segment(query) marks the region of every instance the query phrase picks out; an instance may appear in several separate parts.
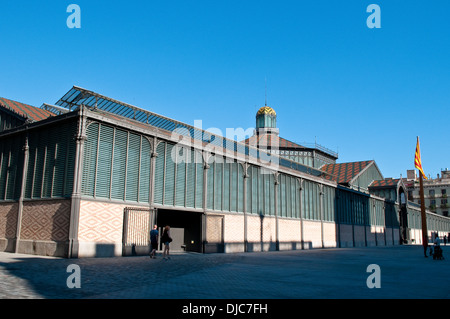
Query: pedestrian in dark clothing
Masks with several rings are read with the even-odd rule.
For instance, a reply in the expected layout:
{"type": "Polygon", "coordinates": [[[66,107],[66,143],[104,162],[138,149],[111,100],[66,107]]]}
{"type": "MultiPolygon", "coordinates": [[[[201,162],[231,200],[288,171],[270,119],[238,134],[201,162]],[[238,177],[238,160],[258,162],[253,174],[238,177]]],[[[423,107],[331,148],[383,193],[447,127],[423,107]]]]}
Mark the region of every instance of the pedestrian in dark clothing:
{"type": "Polygon", "coordinates": [[[153,229],[150,232],[150,241],[151,245],[150,250],[150,258],[156,259],[156,252],[158,244],[158,237],[159,233],[157,229],[157,225],[154,225],[153,229]]]}
{"type": "Polygon", "coordinates": [[[166,260],[170,259],[169,254],[169,245],[171,241],[172,243],[172,239],[170,236],[170,226],[165,226],[164,231],[163,229],[163,234],[161,238],[162,243],[164,243],[163,258],[166,260]]]}

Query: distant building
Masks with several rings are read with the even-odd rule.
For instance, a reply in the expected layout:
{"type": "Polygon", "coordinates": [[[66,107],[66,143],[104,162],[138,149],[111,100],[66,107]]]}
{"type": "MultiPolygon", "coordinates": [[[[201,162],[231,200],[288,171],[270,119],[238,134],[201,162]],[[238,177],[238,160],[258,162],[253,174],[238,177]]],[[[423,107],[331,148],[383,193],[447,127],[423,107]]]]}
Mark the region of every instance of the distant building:
{"type": "MultiPolygon", "coordinates": [[[[450,170],[446,168],[441,170],[441,175],[438,174],[436,178],[424,179],[423,183],[424,187],[424,191],[425,207],[429,210],[439,215],[445,216],[449,216],[449,201],[448,196],[450,193],[450,170]]],[[[407,170],[407,179],[404,181],[407,188],[408,196],[408,200],[417,204],[420,205],[419,181],[415,170],[407,170]]]]}

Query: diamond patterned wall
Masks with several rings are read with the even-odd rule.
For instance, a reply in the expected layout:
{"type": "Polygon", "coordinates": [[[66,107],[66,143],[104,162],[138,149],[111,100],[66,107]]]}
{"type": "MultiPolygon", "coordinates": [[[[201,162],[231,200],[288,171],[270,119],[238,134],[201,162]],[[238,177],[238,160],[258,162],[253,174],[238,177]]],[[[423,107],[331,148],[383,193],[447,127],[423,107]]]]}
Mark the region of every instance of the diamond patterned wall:
{"type": "Polygon", "coordinates": [[[21,239],[26,240],[62,241],[68,240],[69,227],[70,223],[70,200],[50,200],[48,201],[40,201],[24,202],[22,220],[21,239]]]}
{"type": "Polygon", "coordinates": [[[116,204],[91,201],[81,201],[80,207],[79,228],[78,238],[80,241],[97,242],[122,242],[123,222],[123,217],[125,205],[116,204]]]}
{"type": "Polygon", "coordinates": [[[17,224],[18,203],[2,203],[0,206],[0,238],[8,238],[10,239],[15,238],[16,234],[17,224]]]}

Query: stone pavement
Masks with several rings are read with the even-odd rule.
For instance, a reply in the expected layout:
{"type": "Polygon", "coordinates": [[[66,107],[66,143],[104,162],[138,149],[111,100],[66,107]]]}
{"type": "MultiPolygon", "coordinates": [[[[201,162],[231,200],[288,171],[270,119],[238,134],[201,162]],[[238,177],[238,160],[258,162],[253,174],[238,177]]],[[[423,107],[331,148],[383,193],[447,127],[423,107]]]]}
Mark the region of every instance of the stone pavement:
{"type": "Polygon", "coordinates": [[[10,298],[53,299],[243,299],[383,299],[450,298],[450,247],[443,247],[444,255],[449,259],[441,261],[423,257],[422,246],[396,246],[388,247],[320,249],[297,251],[286,251],[255,253],[213,254],[181,253],[172,255],[170,260],[150,259],[146,256],[67,259],[0,252],[0,299],[10,298]],[[368,288],[366,282],[371,273],[366,271],[369,264],[377,264],[380,268],[380,288],[368,288]],[[80,266],[80,288],[67,288],[67,278],[73,273],[66,270],[71,263],[80,266]]]}

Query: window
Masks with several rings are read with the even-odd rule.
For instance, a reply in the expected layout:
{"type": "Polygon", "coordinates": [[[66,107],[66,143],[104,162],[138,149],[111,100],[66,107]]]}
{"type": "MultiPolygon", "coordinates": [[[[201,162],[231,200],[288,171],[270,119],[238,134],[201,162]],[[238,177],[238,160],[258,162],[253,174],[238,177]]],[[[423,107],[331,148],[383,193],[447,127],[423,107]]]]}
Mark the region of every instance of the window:
{"type": "Polygon", "coordinates": [[[429,191],[429,195],[431,196],[435,196],[435,191],[436,190],[432,189],[430,190],[429,191]]]}
{"type": "Polygon", "coordinates": [[[446,189],[441,189],[441,193],[442,195],[446,195],[447,194],[446,189]]]}
{"type": "Polygon", "coordinates": [[[413,193],[410,189],[408,192],[408,200],[412,202],[414,201],[413,194],[413,193]]]}

